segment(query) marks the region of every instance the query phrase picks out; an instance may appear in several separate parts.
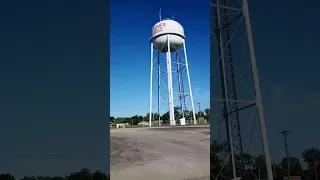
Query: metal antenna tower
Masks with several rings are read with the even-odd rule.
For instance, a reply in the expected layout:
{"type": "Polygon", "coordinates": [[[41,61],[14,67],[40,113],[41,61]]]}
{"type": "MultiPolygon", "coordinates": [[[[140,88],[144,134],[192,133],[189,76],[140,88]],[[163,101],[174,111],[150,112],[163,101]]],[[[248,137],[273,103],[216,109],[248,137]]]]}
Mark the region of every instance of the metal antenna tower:
{"type": "MultiPolygon", "coordinates": [[[[269,180],[273,180],[273,176],[267,137],[263,108],[261,100],[261,95],[258,75],[254,48],[252,36],[250,20],[247,0],[216,0],[211,0],[211,39],[211,71],[216,71],[221,79],[217,80],[219,84],[218,97],[213,99],[217,100],[217,104],[211,103],[212,108],[218,109],[218,117],[222,118],[225,125],[228,152],[224,159],[229,159],[229,175],[234,179],[244,174],[245,170],[245,165],[242,161],[243,149],[243,138],[242,138],[240,122],[245,122],[246,119],[240,119],[240,111],[253,107],[257,110],[260,124],[261,137],[263,145],[263,150],[266,162],[267,174],[269,180]],[[250,100],[246,97],[239,97],[238,91],[243,93],[244,90],[238,87],[239,82],[237,80],[236,75],[240,76],[241,80],[245,81],[247,79],[240,74],[238,68],[235,64],[238,62],[239,66],[245,64],[244,58],[239,57],[237,53],[237,44],[243,44],[243,40],[236,40],[235,36],[242,22],[244,22],[245,26],[248,47],[249,51],[247,59],[251,60],[247,62],[251,66],[249,75],[252,80],[252,90],[246,81],[245,83],[246,89],[250,91],[252,100],[250,100]],[[217,54],[220,55],[216,58],[213,54],[217,54]],[[217,41],[217,46],[212,45],[217,41]]],[[[213,78],[218,75],[211,73],[213,78]]],[[[218,121],[221,119],[216,120],[211,120],[211,122],[218,121]]],[[[210,89],[214,89],[213,84],[210,89]]],[[[220,137],[220,128],[218,137],[220,137]]],[[[217,117],[212,115],[211,118],[217,117]]]]}
{"type": "Polygon", "coordinates": [[[289,160],[290,156],[287,142],[287,138],[290,133],[290,131],[282,131],[278,133],[281,134],[282,134],[284,138],[284,142],[286,155],[287,163],[288,176],[288,180],[290,180],[290,158],[289,160]]]}
{"type": "Polygon", "coordinates": [[[185,118],[186,106],[186,95],[184,91],[183,73],[184,70],[186,66],[182,64],[181,56],[179,51],[178,51],[174,54],[176,54],[177,69],[178,81],[179,97],[180,111],[180,116],[181,114],[182,118],[185,118]]]}

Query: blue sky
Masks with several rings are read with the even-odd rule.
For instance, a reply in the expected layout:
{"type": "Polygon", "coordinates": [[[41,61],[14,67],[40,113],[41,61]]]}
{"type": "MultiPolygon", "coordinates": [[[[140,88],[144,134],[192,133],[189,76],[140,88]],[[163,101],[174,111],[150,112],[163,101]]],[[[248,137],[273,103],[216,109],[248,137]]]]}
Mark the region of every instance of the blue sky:
{"type": "Polygon", "coordinates": [[[320,63],[319,58],[319,50],[320,33],[320,25],[313,22],[318,21],[319,14],[318,9],[320,2],[316,0],[309,1],[307,5],[301,1],[296,0],[289,3],[282,1],[277,2],[276,6],[269,4],[263,4],[256,1],[250,1],[249,4],[251,11],[252,26],[256,50],[263,100],[268,128],[271,153],[277,160],[284,155],[283,139],[279,136],[278,132],[282,130],[290,130],[289,143],[291,153],[295,156],[301,156],[301,152],[306,148],[313,146],[320,147],[319,140],[320,132],[318,128],[320,124],[318,113],[318,103],[320,99],[320,85],[317,80],[320,75],[319,67],[320,63]]]}
{"type": "Polygon", "coordinates": [[[151,35],[153,25],[159,21],[159,8],[162,8],[162,18],[169,18],[173,15],[175,19],[184,27],[187,38],[186,42],[191,80],[194,98],[194,103],[201,102],[201,109],[209,108],[210,85],[209,84],[209,59],[210,55],[209,50],[209,29],[210,25],[209,18],[210,11],[209,6],[209,0],[195,2],[191,1],[171,1],[167,0],[163,1],[159,1],[139,0],[129,4],[127,0],[111,0],[111,22],[110,26],[111,50],[110,61],[111,70],[110,83],[111,91],[111,115],[117,117],[132,116],[136,114],[140,115],[144,115],[148,112],[149,104],[150,58],[150,48],[149,39],[151,35]]]}
{"type": "MultiPolygon", "coordinates": [[[[282,1],[278,1],[275,5],[271,3],[264,3],[252,0],[248,2],[250,11],[252,28],[256,54],[263,102],[268,133],[271,156],[277,161],[285,156],[284,143],[283,137],[278,132],[284,130],[290,130],[291,134],[288,138],[290,152],[292,156],[301,157],[301,152],[305,149],[314,146],[320,147],[319,140],[320,133],[319,129],[320,123],[318,114],[320,97],[320,86],[318,78],[320,75],[319,67],[320,63],[319,59],[320,25],[317,23],[319,15],[318,9],[320,1],[313,0],[306,3],[296,0],[289,3],[282,1]]],[[[256,139],[260,139],[258,124],[256,126],[254,137],[256,139]]],[[[249,124],[244,118],[242,124],[249,124]]],[[[242,132],[247,134],[249,132],[242,132]]]]}

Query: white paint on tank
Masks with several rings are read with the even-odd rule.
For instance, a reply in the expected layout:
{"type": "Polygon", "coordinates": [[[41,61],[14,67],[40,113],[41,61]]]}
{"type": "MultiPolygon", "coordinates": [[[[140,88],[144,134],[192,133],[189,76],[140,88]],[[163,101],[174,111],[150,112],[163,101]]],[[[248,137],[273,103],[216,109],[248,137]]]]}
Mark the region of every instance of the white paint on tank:
{"type": "Polygon", "coordinates": [[[168,46],[167,41],[169,35],[170,43],[170,52],[174,52],[178,50],[182,47],[183,40],[185,39],[184,29],[179,23],[175,21],[170,19],[166,19],[159,22],[154,25],[152,29],[152,37],[151,41],[156,49],[162,52],[168,52],[168,46]]]}

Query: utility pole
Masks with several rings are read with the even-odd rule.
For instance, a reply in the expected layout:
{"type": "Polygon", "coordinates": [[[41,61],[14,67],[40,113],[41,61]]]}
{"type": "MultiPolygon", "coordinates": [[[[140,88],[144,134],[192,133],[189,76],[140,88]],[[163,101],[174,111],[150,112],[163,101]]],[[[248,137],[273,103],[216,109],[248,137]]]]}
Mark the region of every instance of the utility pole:
{"type": "Polygon", "coordinates": [[[290,131],[282,131],[278,133],[281,134],[282,134],[284,138],[285,147],[286,155],[287,162],[288,176],[288,180],[290,180],[290,167],[289,152],[287,142],[287,137],[290,133],[290,131]]]}
{"type": "Polygon", "coordinates": [[[201,113],[200,104],[202,104],[198,102],[199,110],[199,118],[201,116],[200,111],[201,113]]]}

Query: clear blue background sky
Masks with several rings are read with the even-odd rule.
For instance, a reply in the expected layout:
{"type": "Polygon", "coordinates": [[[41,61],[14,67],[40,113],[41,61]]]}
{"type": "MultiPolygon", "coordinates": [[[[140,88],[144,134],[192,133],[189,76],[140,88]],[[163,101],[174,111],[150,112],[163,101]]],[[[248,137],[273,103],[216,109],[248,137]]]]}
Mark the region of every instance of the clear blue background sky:
{"type": "Polygon", "coordinates": [[[62,0],[54,1],[34,0],[36,1],[1,1],[0,7],[0,123],[0,173],[5,172],[11,173],[17,177],[32,175],[65,175],[85,167],[89,168],[93,171],[98,170],[107,172],[109,168],[109,152],[100,150],[109,148],[108,138],[109,134],[109,121],[107,117],[109,108],[108,93],[109,89],[108,78],[108,51],[109,45],[107,1],[62,0]],[[58,156],[47,156],[53,154],[58,156]]]}
{"type": "MultiPolygon", "coordinates": [[[[127,0],[111,0],[111,32],[110,36],[111,40],[111,60],[110,64],[111,68],[111,102],[111,116],[120,117],[132,116],[136,114],[145,116],[149,108],[150,61],[150,48],[149,39],[151,35],[153,25],[159,21],[159,8],[162,8],[162,18],[170,18],[174,14],[174,19],[180,23],[184,28],[187,39],[186,42],[191,80],[194,98],[194,103],[200,102],[202,110],[209,107],[210,89],[209,78],[210,66],[209,68],[210,58],[209,46],[210,40],[210,24],[209,19],[210,15],[209,0],[199,1],[181,1],[183,0],[171,1],[167,0],[161,1],[139,0],[131,3],[127,0]]],[[[197,105],[194,109],[198,110],[197,105]]]]}
{"type": "Polygon", "coordinates": [[[288,2],[286,1],[279,1],[275,4],[258,1],[249,0],[249,6],[254,40],[261,86],[262,96],[267,124],[271,154],[276,160],[283,158],[285,154],[283,137],[277,133],[282,130],[290,130],[289,143],[289,147],[290,151],[293,156],[301,156],[301,152],[306,148],[314,146],[320,147],[319,139],[320,133],[319,129],[320,125],[319,116],[320,87],[319,80],[320,74],[319,67],[320,57],[319,52],[320,32],[319,17],[319,10],[320,1],[312,0],[307,3],[296,0],[288,2]]]}
{"type": "Polygon", "coordinates": [[[272,155],[277,159],[284,156],[284,150],[283,139],[277,134],[281,130],[291,130],[291,134],[289,137],[289,147],[293,156],[300,156],[303,150],[312,146],[316,146],[320,148],[319,139],[320,133],[319,129],[320,123],[318,113],[320,97],[320,86],[318,78],[320,75],[319,67],[320,63],[319,58],[320,26],[317,22],[319,17],[319,13],[318,9],[320,1],[312,0],[307,3],[296,0],[289,3],[282,1],[277,2],[276,5],[268,3],[263,3],[256,1],[249,1],[249,5],[251,10],[253,32],[256,49],[262,91],[263,101],[265,105],[265,111],[268,128],[271,151],[272,155]]]}

